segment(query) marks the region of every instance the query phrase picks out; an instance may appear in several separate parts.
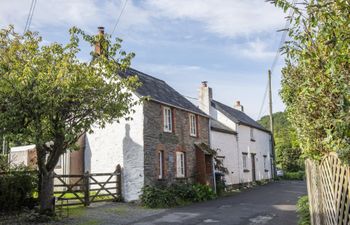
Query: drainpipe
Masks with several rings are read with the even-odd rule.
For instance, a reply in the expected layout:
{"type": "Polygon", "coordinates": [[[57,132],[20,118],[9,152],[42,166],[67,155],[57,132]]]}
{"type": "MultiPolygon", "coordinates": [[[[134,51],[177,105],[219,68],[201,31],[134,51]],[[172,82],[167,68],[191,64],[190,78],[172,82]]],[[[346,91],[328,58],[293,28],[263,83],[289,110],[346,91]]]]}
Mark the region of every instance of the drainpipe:
{"type": "MultiPolygon", "coordinates": [[[[215,169],[214,158],[212,155],[212,169],[213,185],[213,189],[215,193],[217,193],[216,186],[216,180],[215,169]]],[[[211,120],[209,116],[209,127],[208,132],[209,130],[209,146],[211,149],[211,120]]]]}

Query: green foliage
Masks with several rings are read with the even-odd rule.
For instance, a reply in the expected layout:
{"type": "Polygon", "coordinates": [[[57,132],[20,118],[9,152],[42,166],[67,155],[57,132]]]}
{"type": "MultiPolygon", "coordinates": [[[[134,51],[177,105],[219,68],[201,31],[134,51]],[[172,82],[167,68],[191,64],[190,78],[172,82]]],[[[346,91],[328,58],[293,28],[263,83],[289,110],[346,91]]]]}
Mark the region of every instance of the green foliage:
{"type": "MultiPolygon", "coordinates": [[[[273,114],[274,124],[274,138],[275,142],[276,162],[277,166],[285,171],[293,171],[295,172],[303,169],[303,161],[296,133],[292,126],[288,120],[285,112],[278,112],[273,114]]],[[[261,125],[267,129],[270,129],[270,125],[269,116],[264,116],[258,121],[261,125]]]]}
{"type": "Polygon", "coordinates": [[[299,219],[298,224],[299,225],[311,225],[310,214],[309,207],[308,196],[302,196],[304,197],[300,197],[297,203],[297,211],[299,219]]]}
{"type": "Polygon", "coordinates": [[[305,155],[315,159],[319,159],[330,151],[337,151],[344,162],[350,162],[350,54],[350,39],[349,0],[333,0],[305,1],[301,4],[293,6],[289,0],[274,0],[273,2],[285,11],[289,9],[293,10],[293,17],[287,17],[291,25],[288,33],[291,40],[286,42],[282,50],[286,57],[285,66],[282,71],[282,85],[281,96],[287,107],[288,116],[298,135],[299,142],[305,155]]]}
{"type": "Polygon", "coordinates": [[[173,184],[167,187],[165,186],[145,186],[143,189],[143,193],[141,197],[142,204],[150,208],[164,208],[173,207],[186,204],[193,202],[198,202],[210,200],[215,198],[215,194],[209,186],[197,184],[173,184]]]}
{"type": "Polygon", "coordinates": [[[33,207],[36,201],[32,197],[33,192],[37,189],[37,172],[28,171],[25,167],[20,169],[13,169],[9,170],[5,173],[0,174],[0,211],[9,211],[18,210],[24,207],[33,207]]]}
{"type": "MultiPolygon", "coordinates": [[[[121,49],[121,39],[111,40],[111,35],[103,35],[91,36],[86,34],[81,30],[74,27],[70,29],[70,39],[66,46],[58,43],[44,44],[39,34],[28,31],[23,36],[15,32],[11,25],[10,28],[0,30],[0,122],[1,132],[13,140],[14,136],[34,143],[36,147],[39,170],[43,178],[43,184],[49,183],[45,181],[53,171],[61,155],[67,151],[77,149],[75,145],[79,137],[86,132],[92,132],[92,125],[103,127],[108,123],[112,122],[124,117],[129,120],[134,112],[133,107],[140,102],[132,98],[132,91],[140,85],[136,76],[123,79],[118,76],[119,72],[128,68],[134,55],[133,53],[128,54],[121,49]],[[81,39],[94,47],[97,43],[101,48],[101,53],[91,52],[92,61],[84,62],[78,58],[81,39]]],[[[48,199],[53,196],[38,195],[43,199],[48,199]]]]}
{"type": "Polygon", "coordinates": [[[4,155],[0,154],[0,173],[3,172],[9,171],[10,167],[10,164],[8,162],[8,155],[4,155]]]}
{"type": "Polygon", "coordinates": [[[284,172],[284,174],[282,178],[286,180],[304,180],[305,174],[305,172],[303,171],[299,171],[297,172],[284,172]]]}

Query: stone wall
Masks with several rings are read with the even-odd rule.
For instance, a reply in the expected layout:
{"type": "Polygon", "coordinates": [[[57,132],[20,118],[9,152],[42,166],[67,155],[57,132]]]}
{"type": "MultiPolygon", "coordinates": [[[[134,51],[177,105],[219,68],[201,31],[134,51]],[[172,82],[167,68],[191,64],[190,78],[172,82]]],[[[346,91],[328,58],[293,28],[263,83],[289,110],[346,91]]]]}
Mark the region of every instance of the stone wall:
{"type": "Polygon", "coordinates": [[[197,171],[196,162],[196,155],[194,143],[204,143],[209,144],[209,122],[208,118],[197,115],[197,125],[198,133],[197,137],[190,136],[189,117],[189,112],[176,108],[172,108],[173,116],[173,126],[174,128],[172,133],[164,132],[163,129],[163,105],[152,101],[144,103],[144,163],[145,185],[153,185],[161,183],[166,184],[185,181],[194,182],[197,171]],[[178,151],[186,152],[185,153],[186,178],[176,178],[176,152],[178,151]],[[163,166],[164,168],[163,173],[164,175],[162,179],[159,179],[159,167],[158,152],[163,150],[164,160],[163,166]]]}

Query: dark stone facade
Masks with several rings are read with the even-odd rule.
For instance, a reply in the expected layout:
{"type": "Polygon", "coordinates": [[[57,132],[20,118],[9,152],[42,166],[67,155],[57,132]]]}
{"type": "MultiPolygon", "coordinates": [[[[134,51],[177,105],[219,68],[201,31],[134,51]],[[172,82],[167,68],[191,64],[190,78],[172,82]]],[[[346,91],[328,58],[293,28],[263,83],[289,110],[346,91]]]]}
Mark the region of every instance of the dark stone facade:
{"type": "Polygon", "coordinates": [[[195,143],[204,143],[209,145],[209,118],[196,114],[198,135],[195,137],[190,136],[189,114],[191,113],[177,108],[171,107],[173,116],[173,132],[163,132],[163,108],[165,105],[152,101],[144,102],[144,169],[145,185],[168,184],[176,182],[182,182],[186,181],[195,183],[198,172],[198,166],[196,162],[196,150],[195,143]],[[185,166],[186,170],[185,174],[185,178],[176,178],[176,151],[180,151],[185,153],[185,166]],[[159,180],[159,160],[158,155],[159,151],[163,151],[163,178],[159,180]]]}

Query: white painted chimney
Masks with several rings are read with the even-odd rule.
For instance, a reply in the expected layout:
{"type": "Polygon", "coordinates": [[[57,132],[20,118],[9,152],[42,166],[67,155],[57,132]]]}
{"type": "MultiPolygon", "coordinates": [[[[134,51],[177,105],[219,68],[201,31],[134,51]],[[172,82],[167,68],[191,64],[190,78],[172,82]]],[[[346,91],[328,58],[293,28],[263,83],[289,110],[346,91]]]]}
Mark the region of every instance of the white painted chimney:
{"type": "Polygon", "coordinates": [[[243,105],[240,104],[240,101],[236,101],[234,107],[236,109],[240,111],[244,112],[244,108],[243,105]]]}
{"type": "Polygon", "coordinates": [[[199,108],[208,115],[210,115],[210,109],[211,101],[213,97],[212,90],[212,88],[208,87],[208,82],[206,81],[202,81],[201,86],[199,92],[199,108]]]}

